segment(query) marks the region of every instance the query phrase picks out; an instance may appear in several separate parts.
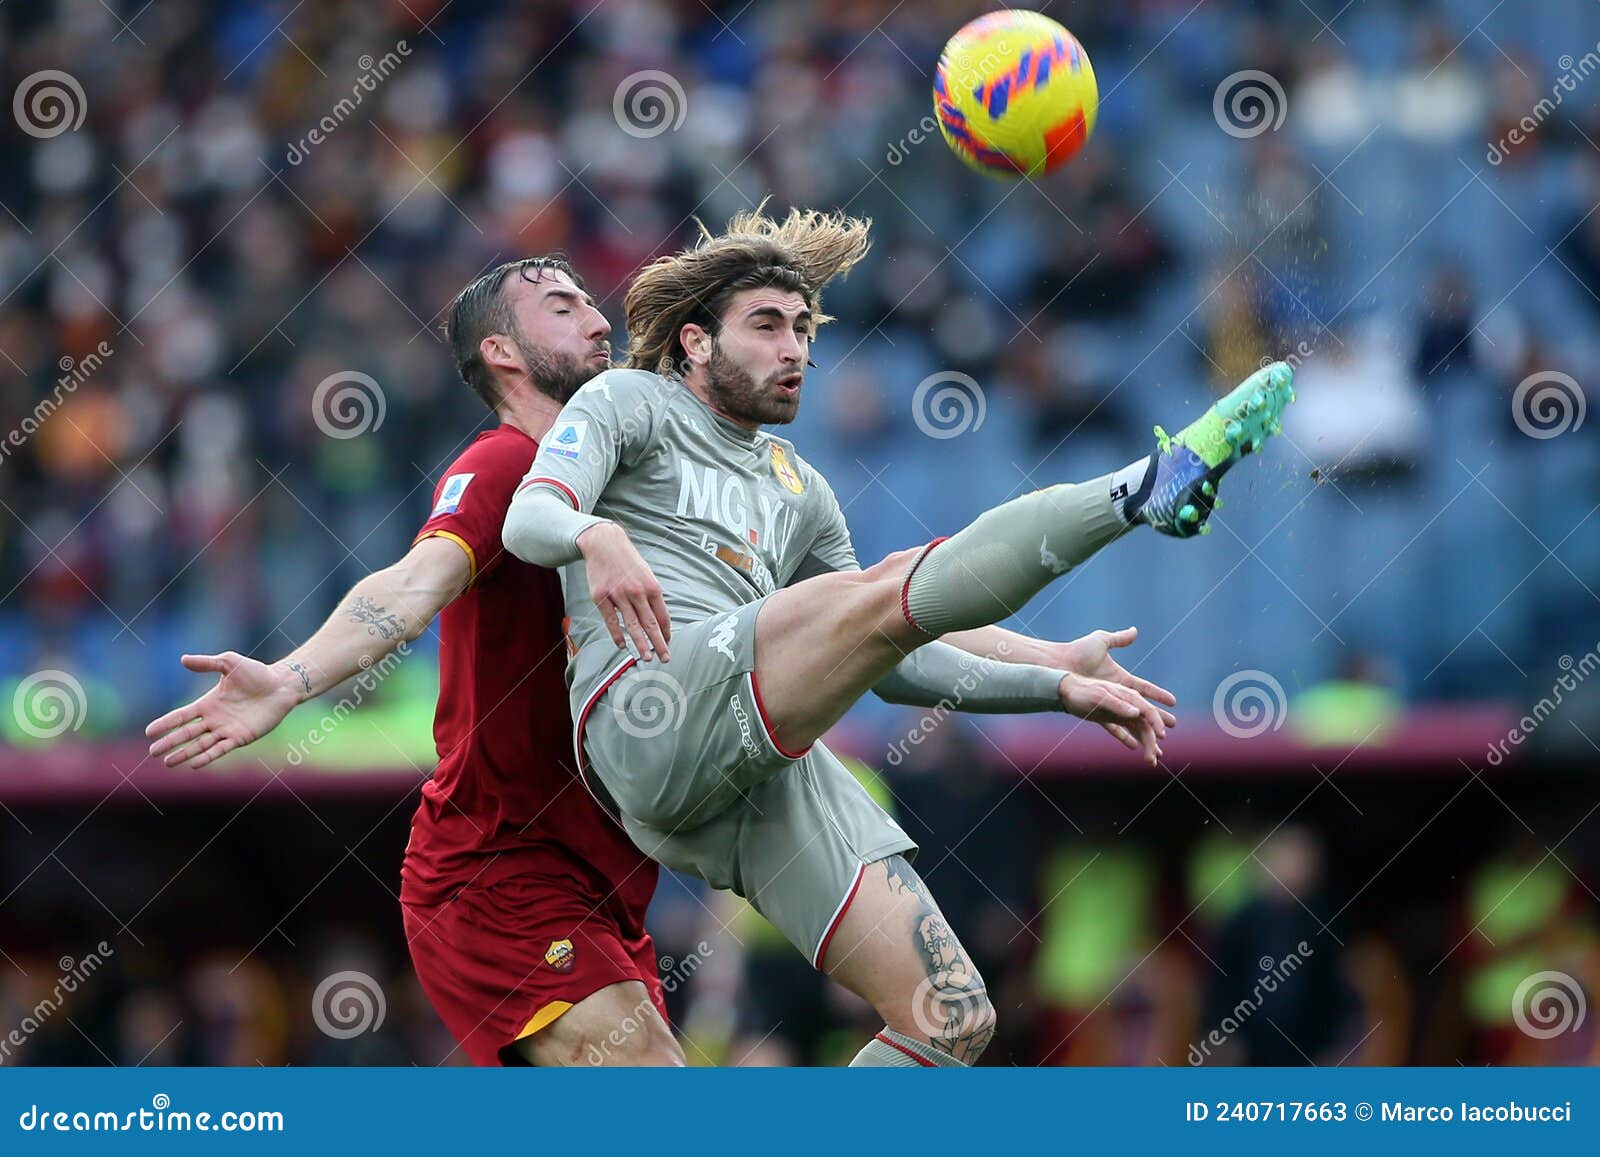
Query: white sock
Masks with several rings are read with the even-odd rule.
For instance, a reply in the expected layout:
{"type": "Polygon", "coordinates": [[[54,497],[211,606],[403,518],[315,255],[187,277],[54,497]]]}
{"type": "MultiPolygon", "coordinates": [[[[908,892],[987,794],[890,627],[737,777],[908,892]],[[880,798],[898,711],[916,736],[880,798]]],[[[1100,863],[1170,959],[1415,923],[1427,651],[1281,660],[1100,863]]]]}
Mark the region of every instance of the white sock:
{"type": "Polygon", "coordinates": [[[1148,455],[1111,474],[1111,495],[1114,507],[1123,521],[1131,523],[1148,494],[1145,484],[1153,459],[1148,455]]]}

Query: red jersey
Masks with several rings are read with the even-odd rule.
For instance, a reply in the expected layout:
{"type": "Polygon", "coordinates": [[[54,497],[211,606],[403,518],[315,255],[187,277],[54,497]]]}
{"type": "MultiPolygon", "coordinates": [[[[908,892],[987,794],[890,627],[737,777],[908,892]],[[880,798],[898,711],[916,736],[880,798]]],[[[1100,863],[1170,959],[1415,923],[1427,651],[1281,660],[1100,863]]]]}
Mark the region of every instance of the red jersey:
{"type": "Polygon", "coordinates": [[[608,906],[621,904],[640,924],[656,884],[657,868],[595,802],[574,773],[572,728],[564,673],[566,660],[561,583],[556,571],[530,565],[503,550],[502,529],[510,499],[538,450],[537,442],[515,427],[504,425],[479,435],[451,466],[435,491],[433,511],[416,538],[445,537],[464,549],[472,569],[471,585],[440,613],[440,686],[434,728],[439,763],[434,775],[423,787],[402,869],[402,901],[437,904],[468,884],[487,886],[516,874],[576,887],[608,906]]]}

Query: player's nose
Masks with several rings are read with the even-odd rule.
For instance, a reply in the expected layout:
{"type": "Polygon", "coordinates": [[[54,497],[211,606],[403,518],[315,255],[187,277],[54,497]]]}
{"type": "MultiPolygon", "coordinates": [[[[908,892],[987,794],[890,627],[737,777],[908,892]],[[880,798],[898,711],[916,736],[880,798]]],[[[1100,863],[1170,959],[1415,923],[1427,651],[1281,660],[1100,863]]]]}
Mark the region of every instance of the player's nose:
{"type": "Polygon", "coordinates": [[[597,310],[591,309],[592,316],[586,329],[585,336],[590,340],[599,340],[608,336],[612,328],[604,315],[597,310]]]}

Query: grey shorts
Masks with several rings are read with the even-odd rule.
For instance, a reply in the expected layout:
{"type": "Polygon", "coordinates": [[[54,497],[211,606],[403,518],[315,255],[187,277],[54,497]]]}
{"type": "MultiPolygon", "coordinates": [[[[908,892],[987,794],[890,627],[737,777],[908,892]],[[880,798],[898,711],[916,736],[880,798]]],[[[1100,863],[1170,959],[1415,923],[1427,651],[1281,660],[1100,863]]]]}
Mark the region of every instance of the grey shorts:
{"type": "Polygon", "coordinates": [[[865,864],[895,853],[915,853],[916,845],[821,742],[800,753],[779,748],[767,724],[754,671],[754,638],[759,602],[674,631],[670,664],[638,664],[619,654],[617,667],[578,710],[579,767],[588,786],[621,823],[635,844],[653,859],[745,897],[818,967],[828,940],[858,886],[865,864]]]}

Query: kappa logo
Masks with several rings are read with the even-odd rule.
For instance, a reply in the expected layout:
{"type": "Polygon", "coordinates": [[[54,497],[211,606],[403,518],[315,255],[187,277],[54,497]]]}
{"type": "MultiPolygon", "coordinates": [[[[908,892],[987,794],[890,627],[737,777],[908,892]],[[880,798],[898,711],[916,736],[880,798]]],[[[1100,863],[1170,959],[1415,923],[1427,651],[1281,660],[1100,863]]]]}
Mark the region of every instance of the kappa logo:
{"type": "Polygon", "coordinates": [[[1046,539],[1042,537],[1040,549],[1040,562],[1042,566],[1049,570],[1054,574],[1059,575],[1070,569],[1072,564],[1061,559],[1048,548],[1046,539]]]}
{"type": "Polygon", "coordinates": [[[729,705],[739,730],[741,746],[751,758],[759,756],[760,748],[753,735],[749,715],[744,709],[736,693],[730,696],[729,705]]]}
{"type": "Polygon", "coordinates": [[[734,662],[736,658],[731,646],[735,635],[734,614],[728,614],[721,620],[711,634],[708,641],[708,647],[724,655],[730,662],[734,662]]]}
{"type": "Polygon", "coordinates": [[[575,950],[570,939],[560,939],[551,943],[545,955],[545,960],[548,965],[557,971],[565,973],[571,971],[575,964],[575,950]]]}

